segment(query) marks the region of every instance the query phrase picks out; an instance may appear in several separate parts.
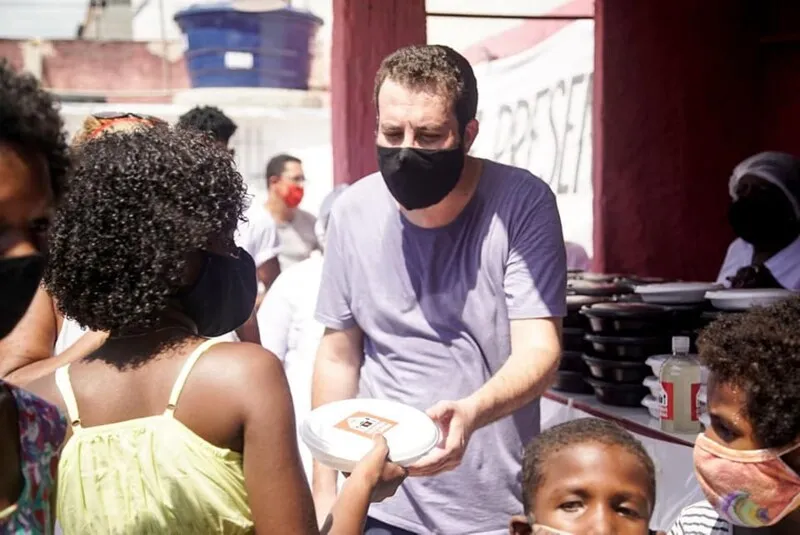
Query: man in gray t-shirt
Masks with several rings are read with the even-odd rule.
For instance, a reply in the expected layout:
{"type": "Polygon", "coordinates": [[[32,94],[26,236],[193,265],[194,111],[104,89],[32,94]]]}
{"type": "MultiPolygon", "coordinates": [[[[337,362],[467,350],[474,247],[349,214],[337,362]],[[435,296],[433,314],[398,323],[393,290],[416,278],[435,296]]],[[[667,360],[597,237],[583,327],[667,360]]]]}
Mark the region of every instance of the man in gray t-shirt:
{"type": "MultiPolygon", "coordinates": [[[[357,182],[339,198],[331,216],[316,318],[327,327],[318,353],[313,384],[313,406],[355,396],[397,400],[428,411],[443,431],[444,440],[433,452],[410,468],[407,480],[395,496],[371,508],[365,534],[506,534],[509,517],[522,511],[520,473],[523,448],[539,430],[539,398],[555,372],[561,348],[561,317],[566,313],[566,257],[555,196],[544,182],[522,169],[465,156],[478,132],[476,82],[468,61],[447,46],[414,46],[397,51],[383,61],[376,83],[378,161],[381,171],[357,182]]],[[[315,464],[313,486],[319,517],[326,515],[335,496],[335,473],[315,464]]]]}

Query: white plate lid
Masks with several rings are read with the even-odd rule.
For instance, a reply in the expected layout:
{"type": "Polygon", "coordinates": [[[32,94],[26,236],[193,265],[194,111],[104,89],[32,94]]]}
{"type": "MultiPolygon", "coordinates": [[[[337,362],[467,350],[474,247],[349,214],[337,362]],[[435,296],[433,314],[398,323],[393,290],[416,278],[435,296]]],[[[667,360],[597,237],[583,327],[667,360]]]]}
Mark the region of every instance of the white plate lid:
{"type": "Polygon", "coordinates": [[[663,283],[640,285],[634,288],[635,293],[642,294],[666,294],[696,292],[706,292],[721,288],[720,284],[701,282],[673,282],[669,283],[663,283]]]}
{"type": "Polygon", "coordinates": [[[320,451],[329,456],[348,462],[357,462],[373,448],[373,437],[377,434],[382,434],[387,441],[390,452],[390,459],[401,466],[406,462],[415,460],[432,450],[439,441],[440,433],[437,425],[423,412],[407,405],[395,401],[363,398],[344,400],[330,403],[317,408],[306,417],[301,428],[301,437],[310,449],[320,451]]]}
{"type": "Polygon", "coordinates": [[[721,289],[723,290],[711,291],[706,294],[706,298],[712,300],[747,300],[770,299],[777,299],[790,297],[796,293],[790,290],[782,289],[721,289]]]}

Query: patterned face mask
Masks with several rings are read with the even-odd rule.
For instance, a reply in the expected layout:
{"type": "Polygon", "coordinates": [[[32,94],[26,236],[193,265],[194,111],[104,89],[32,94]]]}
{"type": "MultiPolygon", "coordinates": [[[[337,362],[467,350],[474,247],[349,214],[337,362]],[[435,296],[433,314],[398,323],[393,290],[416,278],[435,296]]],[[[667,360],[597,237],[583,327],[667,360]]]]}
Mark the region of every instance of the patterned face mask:
{"type": "Polygon", "coordinates": [[[782,460],[782,456],[800,447],[800,442],[779,450],[770,449],[754,450],[734,450],[721,445],[702,434],[696,440],[694,451],[694,462],[697,479],[710,504],[729,522],[744,527],[761,527],[774,525],[794,510],[800,506],[800,477],[782,460]]]}

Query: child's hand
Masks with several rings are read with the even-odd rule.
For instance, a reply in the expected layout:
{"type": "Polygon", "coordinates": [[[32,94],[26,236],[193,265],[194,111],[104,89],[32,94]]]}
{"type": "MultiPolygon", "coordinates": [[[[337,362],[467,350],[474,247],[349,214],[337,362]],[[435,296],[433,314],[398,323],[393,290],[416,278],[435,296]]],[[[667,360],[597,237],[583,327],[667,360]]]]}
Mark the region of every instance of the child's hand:
{"type": "Polygon", "coordinates": [[[364,481],[373,488],[370,498],[372,502],[380,502],[394,495],[399,487],[407,476],[407,470],[394,463],[390,462],[388,458],[389,450],[386,440],[381,434],[374,438],[374,447],[356,466],[350,477],[364,481]]]}

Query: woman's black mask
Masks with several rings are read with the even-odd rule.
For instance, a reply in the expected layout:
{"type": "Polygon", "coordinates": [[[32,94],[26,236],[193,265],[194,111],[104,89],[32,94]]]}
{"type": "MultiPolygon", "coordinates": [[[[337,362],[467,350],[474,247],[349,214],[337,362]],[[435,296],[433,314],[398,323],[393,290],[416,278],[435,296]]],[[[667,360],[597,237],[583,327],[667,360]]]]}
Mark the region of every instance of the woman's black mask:
{"type": "Polygon", "coordinates": [[[216,337],[230,332],[244,324],[253,312],[257,294],[256,268],[252,258],[245,250],[238,248],[236,257],[203,251],[204,265],[198,278],[191,288],[178,297],[186,314],[194,321],[201,336],[216,337]]]}

